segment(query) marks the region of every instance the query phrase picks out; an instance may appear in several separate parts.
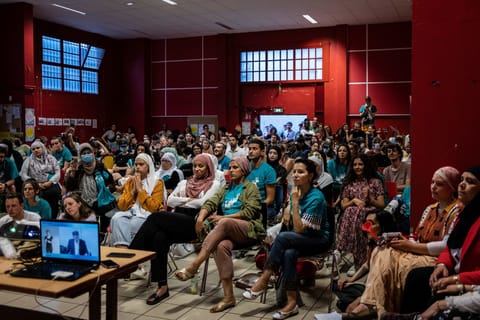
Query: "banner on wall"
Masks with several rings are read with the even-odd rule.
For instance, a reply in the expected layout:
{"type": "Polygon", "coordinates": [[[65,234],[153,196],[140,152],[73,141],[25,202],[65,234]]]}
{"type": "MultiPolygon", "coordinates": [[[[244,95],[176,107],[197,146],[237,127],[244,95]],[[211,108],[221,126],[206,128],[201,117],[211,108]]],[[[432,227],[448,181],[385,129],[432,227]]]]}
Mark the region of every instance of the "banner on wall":
{"type": "Polygon", "coordinates": [[[21,130],[21,114],[22,104],[0,104],[0,138],[5,138],[9,139],[16,136],[21,136],[24,134],[21,130]]]}
{"type": "Polygon", "coordinates": [[[35,137],[35,127],[36,123],[34,122],[36,121],[35,116],[35,110],[32,108],[25,108],[25,140],[26,142],[30,142],[34,141],[35,137]]]}

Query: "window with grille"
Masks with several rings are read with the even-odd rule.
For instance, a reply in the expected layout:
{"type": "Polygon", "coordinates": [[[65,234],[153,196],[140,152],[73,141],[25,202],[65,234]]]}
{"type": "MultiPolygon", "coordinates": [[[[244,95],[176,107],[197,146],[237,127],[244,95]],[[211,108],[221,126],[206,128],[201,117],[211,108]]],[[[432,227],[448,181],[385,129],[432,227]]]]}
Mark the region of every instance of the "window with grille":
{"type": "Polygon", "coordinates": [[[46,36],[42,36],[42,88],[48,90],[94,94],[99,94],[98,74],[105,51],[104,49],[86,44],[63,40],[46,36]]]}
{"type": "Polygon", "coordinates": [[[240,81],[243,82],[296,81],[304,80],[315,81],[323,80],[323,48],[302,48],[300,49],[289,49],[241,52],[240,57],[240,81]]]}

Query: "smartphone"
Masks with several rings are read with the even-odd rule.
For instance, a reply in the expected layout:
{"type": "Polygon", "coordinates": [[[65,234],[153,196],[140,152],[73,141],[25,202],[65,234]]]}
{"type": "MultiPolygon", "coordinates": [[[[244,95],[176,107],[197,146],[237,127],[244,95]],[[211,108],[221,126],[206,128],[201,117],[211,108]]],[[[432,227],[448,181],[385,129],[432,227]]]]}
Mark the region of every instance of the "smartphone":
{"type": "Polygon", "coordinates": [[[101,261],[101,266],[103,266],[103,267],[108,269],[113,268],[117,268],[120,266],[117,263],[112,260],[108,259],[110,260],[105,260],[101,261]]]}
{"type": "Polygon", "coordinates": [[[108,254],[107,257],[124,258],[130,258],[135,256],[135,253],[123,252],[112,252],[108,254]]]}

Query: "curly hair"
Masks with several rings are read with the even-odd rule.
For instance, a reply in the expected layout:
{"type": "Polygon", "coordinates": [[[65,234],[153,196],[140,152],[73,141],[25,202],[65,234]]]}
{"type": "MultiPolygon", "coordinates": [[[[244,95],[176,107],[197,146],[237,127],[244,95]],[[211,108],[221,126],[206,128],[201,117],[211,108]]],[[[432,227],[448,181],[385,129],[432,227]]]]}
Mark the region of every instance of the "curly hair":
{"type": "Polygon", "coordinates": [[[359,159],[364,163],[363,177],[368,181],[373,178],[379,179],[376,170],[375,166],[371,159],[369,159],[367,155],[363,154],[359,154],[351,159],[346,175],[343,181],[343,185],[344,187],[354,182],[359,180],[359,178],[355,172],[353,168],[354,163],[355,159],[359,159]]]}

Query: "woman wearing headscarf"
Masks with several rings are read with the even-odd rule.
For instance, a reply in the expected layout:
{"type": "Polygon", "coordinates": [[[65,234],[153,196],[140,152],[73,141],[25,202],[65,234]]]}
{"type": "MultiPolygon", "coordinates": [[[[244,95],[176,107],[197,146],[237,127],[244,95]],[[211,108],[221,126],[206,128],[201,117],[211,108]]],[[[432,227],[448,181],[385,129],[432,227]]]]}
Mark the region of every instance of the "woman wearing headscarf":
{"type": "Polygon", "coordinates": [[[408,276],[403,297],[401,312],[410,314],[399,314],[385,313],[381,319],[428,319],[445,306],[443,301],[439,301],[447,295],[462,294],[467,290],[472,291],[472,286],[480,284],[480,227],[480,166],[475,166],[463,171],[458,188],[458,198],[465,207],[458,216],[458,220],[447,241],[447,245],[438,257],[435,267],[418,268],[411,271],[408,276]],[[420,314],[422,310],[427,310],[420,314]]]}
{"type": "Polygon", "coordinates": [[[332,205],[334,200],[333,195],[333,179],[331,175],[325,171],[322,155],[319,152],[318,155],[314,155],[307,158],[311,160],[317,165],[317,169],[318,179],[314,182],[314,186],[318,188],[323,193],[327,203],[327,205],[332,205]]]}
{"type": "Polygon", "coordinates": [[[116,203],[115,198],[112,193],[115,191],[115,184],[112,176],[104,166],[102,162],[96,160],[93,151],[93,146],[89,143],[82,143],[79,148],[79,159],[74,158],[67,169],[65,175],[65,188],[69,191],[80,191],[84,200],[95,212],[100,218],[100,227],[102,231],[105,231],[109,224],[109,220],[107,212],[116,210],[116,203]]]}
{"type": "Polygon", "coordinates": [[[440,168],[434,172],[430,185],[431,195],[436,202],[428,206],[424,211],[415,232],[418,237],[418,242],[414,242],[403,237],[390,241],[388,246],[378,247],[373,251],[370,263],[370,273],[366,283],[366,288],[360,300],[361,304],[354,309],[351,313],[361,316],[371,311],[380,314],[386,311],[399,311],[405,283],[409,270],[420,267],[433,266],[437,257],[447,245],[447,241],[456,221],[462,205],[457,198],[457,190],[460,179],[460,173],[457,169],[450,166],[440,168]]]}
{"type": "Polygon", "coordinates": [[[275,198],[273,203],[267,207],[267,220],[268,224],[272,224],[281,207],[284,205],[284,200],[287,184],[286,185],[287,169],[280,164],[280,160],[282,156],[281,148],[278,146],[272,145],[268,147],[267,158],[267,163],[274,168],[277,177],[276,181],[275,190],[275,198]]]}
{"type": "Polygon", "coordinates": [[[217,266],[224,293],[224,299],[210,309],[211,313],[221,312],[236,305],[236,301],[233,292],[233,272],[232,250],[236,247],[253,245],[265,237],[265,231],[262,221],[260,194],[255,184],[245,179],[250,172],[249,160],[245,157],[236,157],[231,160],[229,168],[231,179],[230,184],[224,187],[211,198],[204,203],[196,221],[195,229],[200,238],[205,237],[201,250],[195,259],[186,267],[176,272],[175,275],[178,280],[185,281],[193,278],[201,264],[209,257],[211,253],[215,252],[214,260],[217,266]]]}
{"type": "Polygon", "coordinates": [[[220,186],[219,182],[215,180],[215,170],[211,157],[207,154],[199,154],[193,160],[193,176],[186,180],[181,181],[169,197],[168,202],[169,206],[174,207],[174,212],[164,212],[150,215],[140,229],[129,247],[135,249],[156,251],[157,255],[151,262],[151,280],[158,283],[158,287],[154,293],[148,297],[146,303],[150,305],[156,304],[169,296],[167,280],[167,270],[168,254],[171,244],[189,242],[197,239],[197,235],[195,231],[196,215],[206,200],[211,198],[220,190],[220,186]]]}
{"type": "Polygon", "coordinates": [[[152,158],[147,153],[140,153],[135,159],[135,174],[125,183],[125,187],[122,194],[118,200],[118,205],[119,211],[112,217],[110,225],[112,230],[112,240],[114,246],[127,247],[135,236],[137,232],[150,214],[156,212],[161,211],[164,207],[164,185],[163,180],[157,178],[155,174],[155,169],[152,158]]]}
{"type": "Polygon", "coordinates": [[[177,167],[177,162],[175,154],[169,152],[165,152],[161,158],[161,165],[160,169],[156,173],[156,177],[163,180],[166,190],[169,195],[176,187],[180,180],[183,180],[183,174],[177,167]]]}
{"type": "Polygon", "coordinates": [[[58,162],[53,156],[49,154],[44,144],[39,141],[34,141],[31,146],[32,154],[24,160],[20,174],[23,181],[34,178],[37,181],[40,187],[40,197],[46,200],[49,204],[52,210],[52,218],[56,218],[58,214],[59,206],[58,204],[61,198],[61,189],[58,183],[60,178],[60,168],[58,162]]]}

